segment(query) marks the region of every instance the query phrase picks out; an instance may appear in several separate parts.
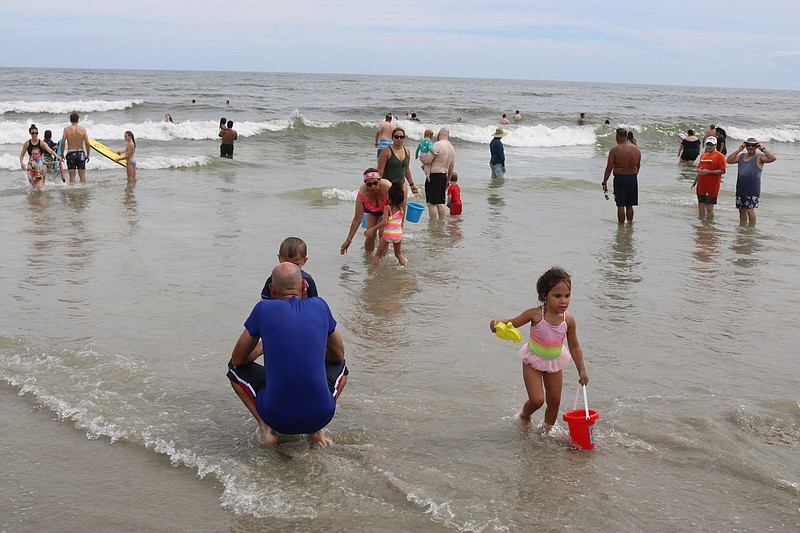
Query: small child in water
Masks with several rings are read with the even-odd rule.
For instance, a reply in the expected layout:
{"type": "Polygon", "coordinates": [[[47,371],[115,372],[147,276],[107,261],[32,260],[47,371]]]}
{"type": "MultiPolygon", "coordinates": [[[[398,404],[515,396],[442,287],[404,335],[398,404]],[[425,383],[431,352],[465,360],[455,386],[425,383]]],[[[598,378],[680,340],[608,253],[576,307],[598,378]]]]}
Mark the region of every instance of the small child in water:
{"type": "MultiPolygon", "coordinates": [[[[553,267],[543,274],[537,281],[536,287],[541,307],[529,308],[516,317],[501,322],[512,322],[515,328],[531,323],[529,342],[518,352],[523,364],[523,378],[528,397],[519,415],[520,422],[527,428],[531,423],[531,415],[546,403],[546,409],[542,429],[548,433],[555,423],[559,411],[562,389],[562,370],[571,357],[578,371],[580,385],[588,384],[588,376],[585,370],[582,349],[577,337],[575,318],[567,311],[571,296],[571,279],[568,273],[561,268],[553,267]],[[565,338],[568,346],[564,346],[565,338]]],[[[490,329],[495,332],[498,320],[491,320],[490,329]]]]}
{"type": "MultiPolygon", "coordinates": [[[[425,156],[433,151],[433,131],[429,129],[424,131],[424,138],[418,145],[415,154],[415,158],[419,159],[421,154],[425,156]]],[[[430,163],[422,162],[422,168],[426,176],[426,180],[430,178],[430,163]]]]}
{"type": "Polygon", "coordinates": [[[398,261],[401,266],[407,266],[407,261],[401,252],[401,246],[404,216],[405,193],[401,182],[394,182],[388,192],[388,203],[385,207],[381,221],[371,228],[365,231],[365,236],[370,237],[376,233],[379,229],[383,228],[383,234],[373,260],[373,265],[377,267],[380,263],[381,258],[388,248],[390,242],[393,246],[394,253],[398,261]]]}
{"type": "Polygon", "coordinates": [[[447,205],[450,209],[450,216],[462,214],[462,206],[460,186],[457,184],[458,176],[457,172],[452,172],[450,180],[451,184],[447,191],[447,205]]]}
{"type": "MultiPolygon", "coordinates": [[[[311,275],[302,269],[308,260],[307,253],[307,245],[302,239],[295,237],[288,237],[281,243],[278,254],[278,258],[279,262],[290,262],[298,266],[301,270],[303,281],[303,287],[302,298],[318,297],[317,287],[314,280],[311,275]]],[[[271,275],[266,281],[261,293],[261,299],[273,299],[270,289],[270,285],[272,281],[271,275]]]]}
{"type": "Polygon", "coordinates": [[[42,156],[39,148],[33,148],[27,164],[28,180],[31,186],[40,191],[43,187],[45,182],[46,172],[46,161],[42,156]]]}

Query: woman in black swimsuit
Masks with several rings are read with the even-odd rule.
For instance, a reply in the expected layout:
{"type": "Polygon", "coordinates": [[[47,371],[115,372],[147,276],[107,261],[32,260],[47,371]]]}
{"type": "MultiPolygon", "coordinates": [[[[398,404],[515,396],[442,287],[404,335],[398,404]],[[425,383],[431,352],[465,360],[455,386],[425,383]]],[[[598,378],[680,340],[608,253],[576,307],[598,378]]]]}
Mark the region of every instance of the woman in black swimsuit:
{"type": "Polygon", "coordinates": [[[27,168],[24,159],[26,152],[30,158],[31,153],[34,148],[39,148],[41,154],[49,153],[56,159],[61,160],[63,159],[55,153],[46,143],[39,139],[38,135],[39,131],[36,125],[31,124],[29,131],[31,138],[23,144],[23,147],[19,157],[20,165],[21,169],[26,170],[27,168]]]}

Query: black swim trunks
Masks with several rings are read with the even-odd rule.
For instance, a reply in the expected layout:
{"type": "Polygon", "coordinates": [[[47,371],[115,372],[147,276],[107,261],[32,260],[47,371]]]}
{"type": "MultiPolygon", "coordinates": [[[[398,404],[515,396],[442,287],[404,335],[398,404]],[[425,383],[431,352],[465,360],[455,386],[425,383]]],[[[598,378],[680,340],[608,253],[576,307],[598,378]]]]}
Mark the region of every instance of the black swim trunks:
{"type": "Polygon", "coordinates": [[[445,204],[446,200],[445,200],[447,184],[447,173],[430,173],[430,179],[425,181],[425,190],[426,202],[430,204],[445,204]]]}
{"type": "Polygon", "coordinates": [[[85,170],[86,155],[83,150],[79,149],[80,150],[71,150],[66,154],[67,168],[71,170],[74,169],[81,170],[85,170]]]}
{"type": "Polygon", "coordinates": [[[231,158],[233,157],[234,145],[232,144],[221,144],[220,147],[220,157],[231,158]]]}
{"type": "Polygon", "coordinates": [[[613,183],[615,202],[618,207],[629,206],[634,206],[638,205],[638,185],[637,174],[623,174],[614,176],[613,183]]]}
{"type": "MultiPolygon", "coordinates": [[[[241,385],[254,400],[258,391],[265,386],[266,382],[264,367],[256,362],[236,367],[229,360],[227,376],[230,380],[241,385]]],[[[346,365],[346,361],[339,363],[335,363],[326,361],[325,364],[329,390],[334,397],[336,396],[342,380],[342,378],[349,375],[349,370],[346,365]]]]}
{"type": "Polygon", "coordinates": [[[699,155],[699,150],[693,149],[685,149],[681,154],[680,159],[684,161],[695,161],[699,155]]]}

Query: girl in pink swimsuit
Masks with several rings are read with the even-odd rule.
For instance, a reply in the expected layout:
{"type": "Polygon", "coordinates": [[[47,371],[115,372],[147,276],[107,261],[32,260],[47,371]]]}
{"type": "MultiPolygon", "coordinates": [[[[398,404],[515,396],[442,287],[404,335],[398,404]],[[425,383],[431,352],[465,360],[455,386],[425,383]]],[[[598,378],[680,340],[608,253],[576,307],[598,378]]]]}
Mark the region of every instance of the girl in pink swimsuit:
{"type": "Polygon", "coordinates": [[[588,383],[588,376],[585,370],[582,349],[577,337],[575,320],[571,313],[567,312],[571,296],[571,279],[567,272],[560,268],[553,266],[538,279],[536,286],[541,307],[527,309],[515,318],[490,322],[490,328],[494,333],[497,322],[512,322],[515,328],[531,323],[529,342],[518,352],[523,364],[523,377],[528,397],[519,415],[520,421],[526,427],[530,426],[532,414],[546,403],[543,430],[548,433],[555,423],[559,411],[562,388],[562,370],[571,357],[578,371],[580,384],[584,385],[588,383]],[[564,346],[565,338],[568,346],[564,346]]]}

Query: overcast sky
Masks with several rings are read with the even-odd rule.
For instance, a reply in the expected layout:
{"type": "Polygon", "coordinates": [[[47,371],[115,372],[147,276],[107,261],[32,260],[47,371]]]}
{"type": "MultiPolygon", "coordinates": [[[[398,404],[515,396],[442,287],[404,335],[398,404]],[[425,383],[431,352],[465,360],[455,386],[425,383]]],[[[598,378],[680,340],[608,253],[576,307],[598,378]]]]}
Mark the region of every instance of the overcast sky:
{"type": "Polygon", "coordinates": [[[39,0],[29,3],[4,0],[0,12],[6,25],[0,35],[0,67],[35,67],[167,69],[376,74],[471,77],[793,89],[800,89],[800,0],[691,2],[679,0],[637,1],[567,0],[455,1],[449,0],[345,1],[293,0],[129,0],[125,1],[39,0]]]}

